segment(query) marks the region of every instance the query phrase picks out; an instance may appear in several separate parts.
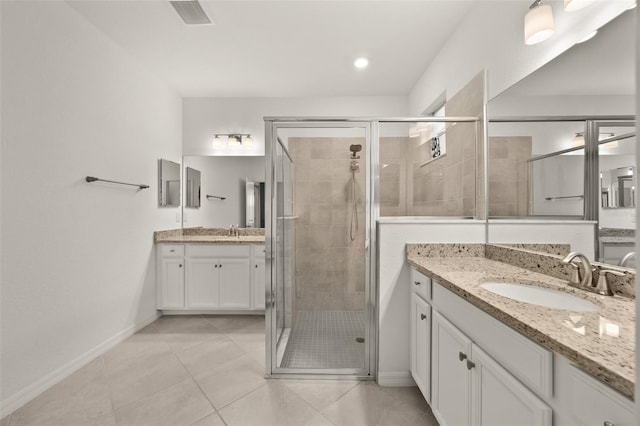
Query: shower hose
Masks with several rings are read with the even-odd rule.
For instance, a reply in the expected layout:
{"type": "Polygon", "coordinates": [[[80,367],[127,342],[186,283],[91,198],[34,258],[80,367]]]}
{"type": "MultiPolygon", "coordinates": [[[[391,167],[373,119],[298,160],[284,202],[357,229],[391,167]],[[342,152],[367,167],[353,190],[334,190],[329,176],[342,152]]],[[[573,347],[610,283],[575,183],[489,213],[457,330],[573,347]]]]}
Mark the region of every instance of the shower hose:
{"type": "Polygon", "coordinates": [[[358,229],[358,224],[357,201],[357,188],[355,175],[355,171],[352,171],[352,177],[351,181],[352,185],[352,199],[353,205],[351,217],[350,228],[350,237],[351,241],[355,241],[358,229]]]}

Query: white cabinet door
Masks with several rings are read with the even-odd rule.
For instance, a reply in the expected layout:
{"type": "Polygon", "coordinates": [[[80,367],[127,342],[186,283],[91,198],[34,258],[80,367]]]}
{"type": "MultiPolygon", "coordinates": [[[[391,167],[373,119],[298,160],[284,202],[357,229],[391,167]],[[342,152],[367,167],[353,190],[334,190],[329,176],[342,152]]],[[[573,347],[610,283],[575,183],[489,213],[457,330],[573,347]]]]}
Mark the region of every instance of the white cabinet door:
{"type": "Polygon", "coordinates": [[[160,309],[171,309],[176,308],[180,309],[184,308],[184,304],[185,300],[184,296],[185,292],[184,283],[184,262],[182,258],[162,258],[161,283],[161,300],[158,307],[160,309]]]}
{"type": "Polygon", "coordinates": [[[193,258],[187,260],[188,264],[187,271],[187,307],[192,308],[216,308],[220,306],[219,292],[220,282],[220,268],[221,262],[216,259],[204,258],[193,258]]]}
{"type": "Polygon", "coordinates": [[[220,268],[219,267],[220,277],[220,308],[242,308],[244,309],[251,308],[251,299],[250,262],[248,258],[235,258],[231,259],[223,259],[219,260],[220,268]]]}
{"type": "Polygon", "coordinates": [[[427,401],[431,403],[430,392],[430,370],[431,362],[430,358],[431,340],[431,311],[430,307],[418,294],[414,293],[411,297],[411,312],[412,320],[410,324],[411,328],[411,373],[418,387],[421,391],[427,401]]]}
{"type": "Polygon", "coordinates": [[[254,266],[252,270],[253,276],[253,309],[265,309],[265,262],[264,258],[254,260],[254,266]]]}
{"type": "Polygon", "coordinates": [[[472,350],[472,361],[470,365],[472,374],[472,389],[471,424],[482,426],[550,426],[552,422],[552,412],[551,408],[511,375],[477,346],[473,343],[472,350]]]}
{"type": "Polygon", "coordinates": [[[448,321],[435,311],[432,317],[433,326],[432,330],[433,334],[432,367],[432,409],[441,426],[461,426],[470,424],[470,376],[467,366],[471,353],[471,341],[448,321]]]}

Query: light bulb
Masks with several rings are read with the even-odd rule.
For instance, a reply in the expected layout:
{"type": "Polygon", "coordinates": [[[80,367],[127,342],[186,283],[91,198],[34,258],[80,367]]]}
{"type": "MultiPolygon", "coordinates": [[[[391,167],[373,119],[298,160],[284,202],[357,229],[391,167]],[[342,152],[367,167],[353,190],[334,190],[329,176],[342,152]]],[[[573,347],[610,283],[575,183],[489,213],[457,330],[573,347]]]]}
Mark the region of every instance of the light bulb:
{"type": "Polygon", "coordinates": [[[541,42],[551,37],[554,31],[554,22],[552,5],[546,4],[541,4],[530,9],[525,16],[524,23],[524,27],[525,43],[528,45],[533,45],[541,42]]]}
{"type": "Polygon", "coordinates": [[[354,61],[354,66],[359,69],[363,69],[367,67],[369,63],[369,60],[366,58],[362,57],[357,59],[354,61]]]}

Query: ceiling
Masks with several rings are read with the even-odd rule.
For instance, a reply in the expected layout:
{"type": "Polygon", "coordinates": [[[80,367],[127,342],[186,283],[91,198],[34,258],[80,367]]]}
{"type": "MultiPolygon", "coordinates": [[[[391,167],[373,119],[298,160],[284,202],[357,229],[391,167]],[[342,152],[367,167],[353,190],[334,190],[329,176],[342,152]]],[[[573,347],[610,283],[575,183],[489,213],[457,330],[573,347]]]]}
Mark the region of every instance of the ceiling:
{"type": "Polygon", "coordinates": [[[595,37],[583,43],[576,45],[546,65],[519,82],[504,92],[504,96],[538,96],[607,95],[635,95],[635,61],[636,57],[635,46],[636,34],[635,9],[621,15],[600,29],[595,37]]]}
{"type": "Polygon", "coordinates": [[[164,80],[184,97],[293,97],[318,96],[407,95],[434,57],[476,0],[366,1],[200,1],[216,25],[185,27],[168,1],[99,1],[67,1],[79,13],[156,75],[164,80]],[[354,69],[353,60],[361,55],[370,58],[370,66],[364,70],[354,69]]]}

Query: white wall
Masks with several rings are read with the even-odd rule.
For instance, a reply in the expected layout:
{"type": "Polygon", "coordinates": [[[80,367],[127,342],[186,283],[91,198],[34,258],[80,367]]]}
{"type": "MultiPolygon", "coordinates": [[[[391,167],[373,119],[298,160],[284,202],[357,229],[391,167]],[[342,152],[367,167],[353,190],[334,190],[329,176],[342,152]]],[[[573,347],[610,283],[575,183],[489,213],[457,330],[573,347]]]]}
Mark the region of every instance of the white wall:
{"type": "Polygon", "coordinates": [[[409,352],[410,347],[409,332],[410,317],[409,312],[410,291],[409,268],[406,262],[406,243],[485,243],[485,221],[467,220],[407,221],[403,222],[381,219],[378,226],[379,267],[378,290],[379,357],[378,362],[378,382],[382,385],[413,385],[413,380],[410,375],[409,352]]]}
{"type": "Polygon", "coordinates": [[[404,116],[408,114],[406,96],[370,97],[272,98],[187,98],[183,100],[183,155],[259,156],[264,154],[264,116],[387,116],[404,116]],[[237,133],[252,133],[254,140],[253,147],[226,147],[214,148],[211,142],[215,133],[237,133]]]}
{"type": "Polygon", "coordinates": [[[174,227],[177,209],[157,208],[157,158],[181,161],[181,98],[134,62],[132,58],[94,28],[64,2],[1,2],[2,126],[1,202],[2,208],[2,267],[1,336],[2,406],[4,414],[22,404],[92,358],[145,321],[155,318],[155,276],[152,232],[174,227]],[[145,190],[83,181],[86,175],[151,185],[145,190]]]}
{"type": "Polygon", "coordinates": [[[260,182],[265,180],[265,163],[264,157],[242,157],[188,156],[183,159],[184,167],[191,167],[201,171],[201,208],[185,208],[183,213],[184,227],[227,227],[238,224],[244,227],[246,218],[245,183],[247,179],[260,182]],[[207,194],[227,197],[223,200],[206,198],[207,194]]]}
{"type": "Polygon", "coordinates": [[[544,42],[533,46],[526,46],[523,39],[523,20],[531,2],[517,1],[478,1],[460,24],[458,29],[442,47],[438,54],[415,85],[409,96],[409,114],[414,115],[420,114],[445,92],[450,95],[459,91],[463,86],[483,69],[487,69],[489,90],[488,99],[492,98],[563,52],[592,32],[625,11],[636,0],[599,1],[578,12],[573,13],[563,12],[561,0],[553,0],[548,2],[553,5],[556,31],[553,36],[544,42]],[[499,16],[499,24],[486,24],[495,22],[499,16]]]}

